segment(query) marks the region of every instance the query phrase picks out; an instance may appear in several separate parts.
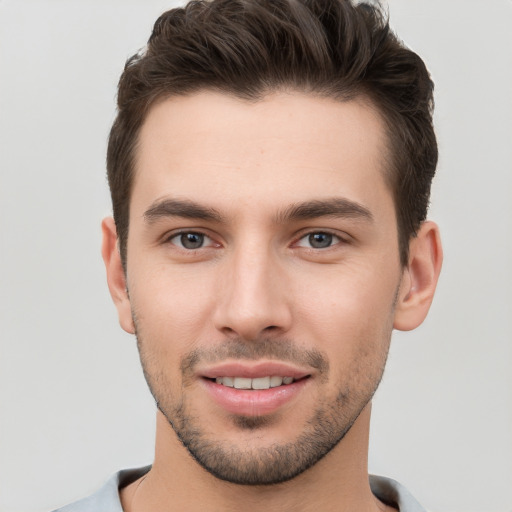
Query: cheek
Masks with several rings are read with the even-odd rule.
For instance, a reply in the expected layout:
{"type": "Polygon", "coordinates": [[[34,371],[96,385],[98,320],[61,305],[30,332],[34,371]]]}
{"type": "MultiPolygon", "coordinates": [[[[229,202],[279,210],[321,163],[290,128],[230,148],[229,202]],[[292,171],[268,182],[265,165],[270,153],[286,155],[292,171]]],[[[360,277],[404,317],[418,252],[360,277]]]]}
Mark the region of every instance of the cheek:
{"type": "Polygon", "coordinates": [[[386,306],[372,301],[368,294],[358,292],[354,290],[353,295],[324,303],[310,317],[310,326],[313,325],[310,337],[317,343],[317,347],[328,355],[330,366],[330,385],[333,393],[337,396],[342,396],[353,403],[357,403],[361,400],[368,400],[380,381],[388,354],[392,330],[393,309],[391,300],[387,301],[386,306]]]}
{"type": "Polygon", "coordinates": [[[372,267],[365,267],[359,264],[358,268],[334,268],[329,276],[311,275],[298,292],[301,298],[297,316],[304,330],[310,330],[310,335],[329,350],[341,357],[352,359],[362,356],[357,351],[386,350],[392,328],[395,295],[399,282],[398,271],[378,272],[372,267]]]}
{"type": "Polygon", "coordinates": [[[362,317],[371,316],[377,319],[388,313],[390,308],[393,304],[400,280],[398,265],[396,269],[370,263],[356,263],[344,265],[333,265],[327,272],[325,268],[310,269],[306,272],[297,273],[293,278],[296,283],[300,283],[295,292],[298,303],[302,304],[303,309],[312,310],[319,316],[349,316],[360,321],[362,317]]]}
{"type": "Polygon", "coordinates": [[[176,346],[184,344],[190,349],[194,348],[196,340],[201,339],[201,332],[209,325],[212,313],[212,287],[207,280],[196,275],[192,275],[189,269],[171,269],[167,266],[162,265],[147,272],[134,275],[130,283],[130,296],[132,308],[139,329],[144,329],[145,335],[151,337],[152,343],[176,346]]]}

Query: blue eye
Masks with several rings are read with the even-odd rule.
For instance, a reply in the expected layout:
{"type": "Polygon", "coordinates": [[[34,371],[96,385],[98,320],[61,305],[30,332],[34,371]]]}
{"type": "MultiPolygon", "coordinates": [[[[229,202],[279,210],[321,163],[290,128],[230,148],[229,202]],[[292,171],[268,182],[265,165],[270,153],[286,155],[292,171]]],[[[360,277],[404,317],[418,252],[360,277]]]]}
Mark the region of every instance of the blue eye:
{"type": "Polygon", "coordinates": [[[304,236],[300,239],[297,245],[301,247],[307,247],[317,249],[323,249],[328,248],[340,242],[340,238],[330,233],[326,232],[314,232],[304,236]]]}
{"type": "Polygon", "coordinates": [[[184,232],[174,235],[168,240],[175,245],[182,248],[189,250],[199,249],[207,245],[211,245],[211,239],[205,235],[201,233],[195,232],[184,232]]]}

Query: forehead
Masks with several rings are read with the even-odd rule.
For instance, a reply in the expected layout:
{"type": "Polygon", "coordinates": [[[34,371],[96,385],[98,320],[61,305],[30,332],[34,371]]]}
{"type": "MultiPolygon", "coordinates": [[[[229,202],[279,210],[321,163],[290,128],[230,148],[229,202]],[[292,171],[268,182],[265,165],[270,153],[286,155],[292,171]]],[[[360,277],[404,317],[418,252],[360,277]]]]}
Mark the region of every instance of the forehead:
{"type": "Polygon", "coordinates": [[[384,178],[387,149],[384,124],[376,109],[361,100],[341,101],[295,92],[273,93],[258,101],[251,102],[215,92],[204,91],[193,95],[167,98],[154,105],[149,112],[140,133],[135,165],[136,170],[132,198],[134,202],[147,202],[166,195],[187,197],[195,200],[220,203],[225,195],[232,202],[234,195],[242,202],[254,199],[271,208],[274,200],[299,201],[336,195],[348,195],[356,201],[371,202],[383,195],[391,197],[384,178]],[[277,197],[271,194],[272,190],[281,191],[277,197]]]}

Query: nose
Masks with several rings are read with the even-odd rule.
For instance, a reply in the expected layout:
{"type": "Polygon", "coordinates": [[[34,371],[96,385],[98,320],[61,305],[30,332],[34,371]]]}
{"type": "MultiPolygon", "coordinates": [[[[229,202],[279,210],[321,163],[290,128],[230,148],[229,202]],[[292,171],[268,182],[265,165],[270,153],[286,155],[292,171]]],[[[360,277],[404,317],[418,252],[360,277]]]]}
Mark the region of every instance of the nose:
{"type": "Polygon", "coordinates": [[[228,260],[224,262],[224,268],[218,284],[220,291],[215,311],[214,318],[215,327],[229,337],[237,336],[250,342],[263,336],[276,335],[282,335],[290,329],[292,320],[291,297],[286,282],[286,273],[277,255],[273,254],[271,249],[267,248],[247,248],[236,250],[228,260]]]}

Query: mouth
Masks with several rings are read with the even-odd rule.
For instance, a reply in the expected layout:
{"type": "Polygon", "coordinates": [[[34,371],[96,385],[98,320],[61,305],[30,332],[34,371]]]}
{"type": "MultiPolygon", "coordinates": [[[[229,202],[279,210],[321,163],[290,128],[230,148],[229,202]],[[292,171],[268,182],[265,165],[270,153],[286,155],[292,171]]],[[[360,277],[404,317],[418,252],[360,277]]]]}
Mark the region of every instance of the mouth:
{"type": "MultiPolygon", "coordinates": [[[[208,379],[212,381],[224,386],[241,390],[265,390],[291,384],[302,379],[296,379],[290,376],[266,376],[253,378],[247,377],[217,377],[214,379],[208,379]]],[[[309,374],[301,378],[309,378],[309,374]]]]}
{"type": "Polygon", "coordinates": [[[240,362],[223,364],[202,371],[200,375],[204,388],[214,403],[226,412],[234,415],[253,416],[260,416],[270,414],[286,406],[290,406],[312,380],[313,374],[284,363],[271,362],[251,364],[240,362]]]}

